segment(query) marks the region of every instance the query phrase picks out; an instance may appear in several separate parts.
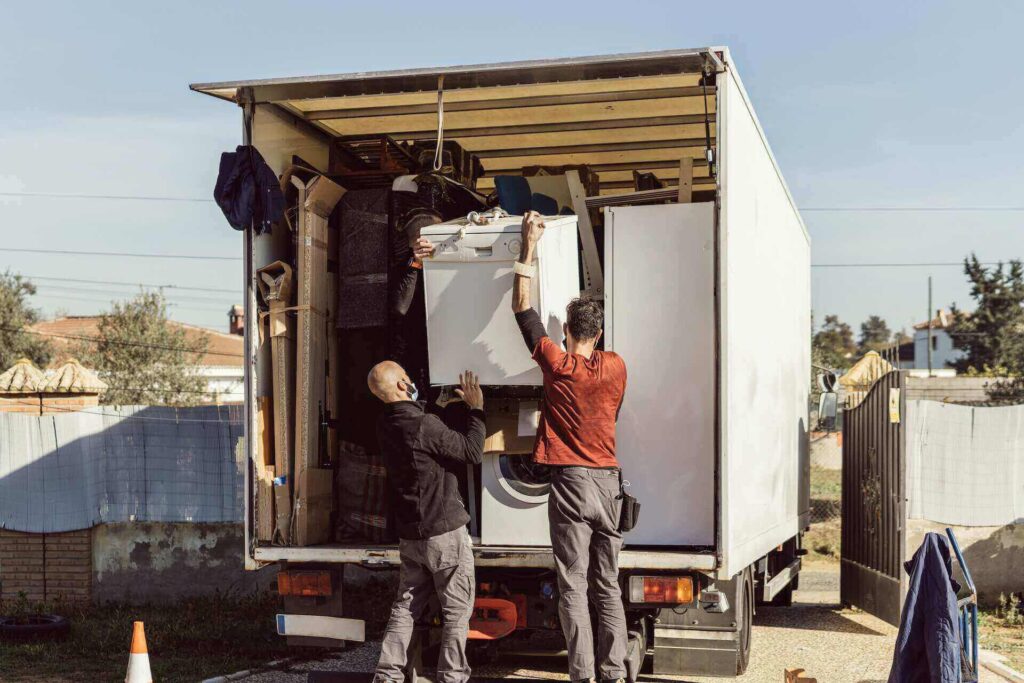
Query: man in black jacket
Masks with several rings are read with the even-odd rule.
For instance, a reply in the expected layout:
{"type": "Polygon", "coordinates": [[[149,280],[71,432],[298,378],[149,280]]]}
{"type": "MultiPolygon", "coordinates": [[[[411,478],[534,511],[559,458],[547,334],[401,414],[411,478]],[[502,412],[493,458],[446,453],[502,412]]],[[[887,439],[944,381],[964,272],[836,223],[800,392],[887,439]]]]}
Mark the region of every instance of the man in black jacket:
{"type": "Polygon", "coordinates": [[[483,398],[477,378],[469,371],[460,376],[460,387],[455,391],[470,409],[464,433],[447,427],[437,416],[426,412],[424,403],[416,401],[419,392],[403,368],[390,360],[375,365],[368,378],[369,388],[386,406],[377,426],[378,441],[386,461],[400,543],[400,584],[384,637],[374,683],[402,683],[415,622],[423,616],[434,594],[439,600],[444,624],[437,672],[439,683],[465,683],[470,675],[465,646],[475,593],[475,581],[472,545],[466,526],[470,519],[459,492],[457,478],[452,468],[481,462],[485,432],[483,398]]]}

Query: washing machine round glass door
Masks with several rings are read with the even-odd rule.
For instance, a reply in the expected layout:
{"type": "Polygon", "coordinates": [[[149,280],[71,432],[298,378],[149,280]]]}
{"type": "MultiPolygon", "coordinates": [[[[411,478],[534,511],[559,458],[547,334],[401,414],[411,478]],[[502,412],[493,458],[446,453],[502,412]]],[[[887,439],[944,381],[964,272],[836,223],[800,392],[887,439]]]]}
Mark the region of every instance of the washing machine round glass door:
{"type": "Polygon", "coordinates": [[[551,474],[549,467],[535,463],[531,454],[502,454],[493,459],[497,480],[502,488],[515,499],[527,503],[542,503],[546,502],[550,488],[551,474]]]}

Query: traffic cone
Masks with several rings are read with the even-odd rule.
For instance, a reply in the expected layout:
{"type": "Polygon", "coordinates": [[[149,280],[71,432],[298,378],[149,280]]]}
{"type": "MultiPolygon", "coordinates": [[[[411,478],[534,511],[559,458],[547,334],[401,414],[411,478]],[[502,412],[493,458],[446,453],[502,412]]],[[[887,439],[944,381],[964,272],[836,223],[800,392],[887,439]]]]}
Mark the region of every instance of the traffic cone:
{"type": "Polygon", "coordinates": [[[133,627],[133,634],[131,644],[129,660],[125,683],[153,683],[149,660],[143,622],[135,621],[133,627]]]}

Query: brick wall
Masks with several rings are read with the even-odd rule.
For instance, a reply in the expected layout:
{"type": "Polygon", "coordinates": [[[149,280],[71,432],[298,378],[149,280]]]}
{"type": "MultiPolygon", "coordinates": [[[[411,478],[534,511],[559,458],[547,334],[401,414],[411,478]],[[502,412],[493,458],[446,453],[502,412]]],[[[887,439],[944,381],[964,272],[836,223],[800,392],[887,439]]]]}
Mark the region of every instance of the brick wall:
{"type": "Polygon", "coordinates": [[[0,411],[4,412],[36,415],[40,415],[41,409],[40,398],[38,394],[27,394],[23,395],[9,394],[7,395],[0,395],[0,411]]]}
{"type": "Polygon", "coordinates": [[[92,576],[91,533],[89,529],[62,533],[42,534],[18,532],[0,529],[0,601],[17,600],[22,591],[31,602],[61,599],[72,601],[88,601],[91,596],[92,576]]]}
{"type": "Polygon", "coordinates": [[[45,415],[48,414],[70,412],[77,411],[89,407],[98,406],[98,395],[94,394],[41,394],[41,414],[45,415]]]}

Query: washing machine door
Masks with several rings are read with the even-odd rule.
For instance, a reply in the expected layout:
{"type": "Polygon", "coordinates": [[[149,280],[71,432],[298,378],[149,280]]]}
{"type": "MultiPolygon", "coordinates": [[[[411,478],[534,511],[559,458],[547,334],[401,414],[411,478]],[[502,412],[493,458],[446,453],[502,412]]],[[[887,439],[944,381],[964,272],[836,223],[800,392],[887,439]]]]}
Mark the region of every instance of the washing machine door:
{"type": "Polygon", "coordinates": [[[546,502],[550,491],[551,471],[549,467],[535,463],[531,454],[502,454],[492,459],[497,482],[508,495],[521,502],[531,504],[541,504],[546,502]]]}

